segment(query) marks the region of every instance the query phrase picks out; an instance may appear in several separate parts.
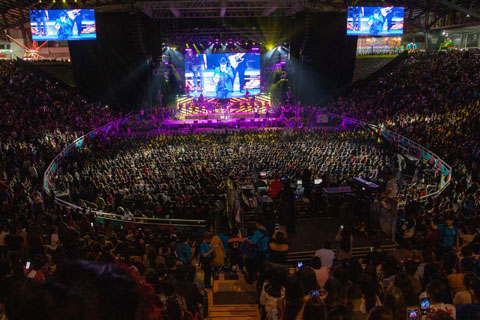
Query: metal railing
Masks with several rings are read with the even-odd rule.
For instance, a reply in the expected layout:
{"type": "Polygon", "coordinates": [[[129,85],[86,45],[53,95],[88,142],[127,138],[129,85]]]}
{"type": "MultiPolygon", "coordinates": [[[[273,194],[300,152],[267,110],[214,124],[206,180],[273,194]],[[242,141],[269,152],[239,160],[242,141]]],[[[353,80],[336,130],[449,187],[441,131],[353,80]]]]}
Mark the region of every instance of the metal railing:
{"type": "Polygon", "coordinates": [[[371,128],[374,131],[391,142],[397,143],[402,149],[406,150],[410,153],[412,153],[412,149],[418,155],[420,160],[427,159],[423,157],[428,157],[428,161],[433,158],[432,163],[440,169],[440,173],[444,182],[439,185],[434,192],[428,193],[425,195],[414,198],[414,200],[421,201],[425,201],[429,198],[434,198],[441,194],[451,183],[452,169],[448,164],[432,151],[406,137],[391,131],[386,130],[381,126],[372,124],[359,120],[332,113],[327,114],[332,117],[347,121],[348,123],[352,123],[371,128]],[[443,177],[443,173],[446,173],[444,179],[443,177]]]}
{"type": "MultiPolygon", "coordinates": [[[[134,119],[136,115],[129,113],[124,118],[113,121],[91,131],[76,139],[71,143],[59,154],[51,161],[44,174],[43,179],[43,190],[49,196],[51,192],[50,187],[54,178],[59,165],[62,160],[68,157],[70,151],[83,146],[83,145],[90,137],[94,136],[98,133],[107,132],[114,128],[118,127],[128,121],[134,119]]],[[[192,219],[178,219],[156,218],[129,216],[106,212],[99,210],[94,210],[91,208],[87,208],[99,218],[111,221],[117,221],[117,222],[153,225],[165,225],[179,227],[198,227],[203,228],[206,224],[206,220],[192,219]]],[[[84,208],[61,199],[55,196],[55,202],[59,205],[67,207],[73,210],[83,210],[84,208]]]]}

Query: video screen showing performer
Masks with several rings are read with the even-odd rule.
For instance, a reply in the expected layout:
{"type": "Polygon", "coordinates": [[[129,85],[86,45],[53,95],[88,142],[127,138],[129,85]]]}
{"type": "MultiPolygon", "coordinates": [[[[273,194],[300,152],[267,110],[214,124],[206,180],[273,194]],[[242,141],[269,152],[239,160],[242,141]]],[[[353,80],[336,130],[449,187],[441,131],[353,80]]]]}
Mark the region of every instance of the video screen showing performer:
{"type": "Polygon", "coordinates": [[[185,58],[185,67],[186,93],[195,97],[226,99],[245,96],[247,91],[251,95],[255,95],[260,93],[260,54],[252,53],[234,53],[202,54],[196,53],[188,49],[185,58]]]}
{"type": "Polygon", "coordinates": [[[80,40],[91,40],[96,39],[96,27],[94,9],[71,9],[69,10],[31,10],[30,15],[32,38],[35,41],[47,41],[80,40]]]}
{"type": "Polygon", "coordinates": [[[404,17],[404,8],[400,7],[372,7],[350,6],[348,10],[347,31],[347,35],[363,35],[378,36],[399,35],[403,35],[404,17]]]}

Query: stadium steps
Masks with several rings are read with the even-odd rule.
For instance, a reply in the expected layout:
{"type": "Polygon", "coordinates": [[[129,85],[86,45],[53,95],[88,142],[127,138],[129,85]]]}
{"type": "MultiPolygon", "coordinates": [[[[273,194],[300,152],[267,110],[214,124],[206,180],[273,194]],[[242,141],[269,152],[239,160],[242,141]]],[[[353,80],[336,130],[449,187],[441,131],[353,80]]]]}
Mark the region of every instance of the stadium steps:
{"type": "Polygon", "coordinates": [[[390,57],[357,57],[355,63],[354,73],[352,82],[355,82],[359,80],[363,80],[382,68],[392,61],[397,56],[393,55],[390,57]]]}
{"type": "Polygon", "coordinates": [[[257,303],[252,303],[251,299],[242,299],[242,296],[246,296],[248,294],[250,297],[255,296],[256,300],[256,290],[255,285],[251,285],[245,282],[245,281],[241,275],[239,280],[214,280],[212,290],[207,290],[208,298],[208,320],[225,320],[229,319],[238,320],[260,320],[260,312],[257,303]],[[214,299],[214,295],[223,295],[223,301],[214,299]],[[229,302],[228,304],[224,304],[226,298],[229,302]]]}
{"type": "Polygon", "coordinates": [[[31,66],[36,69],[43,73],[48,75],[48,76],[57,80],[67,86],[73,88],[77,87],[75,81],[73,71],[71,63],[67,62],[53,61],[37,61],[39,62],[30,63],[31,66]]]}
{"type": "MultiPolygon", "coordinates": [[[[307,262],[311,260],[315,253],[315,251],[306,251],[302,252],[289,252],[287,256],[287,264],[293,265],[299,262],[307,262]]],[[[354,247],[352,250],[353,257],[363,257],[367,255],[370,251],[370,247],[354,247]]],[[[399,246],[395,245],[386,245],[382,247],[383,252],[393,251],[399,246]]],[[[335,251],[337,250],[332,250],[335,251]]]]}

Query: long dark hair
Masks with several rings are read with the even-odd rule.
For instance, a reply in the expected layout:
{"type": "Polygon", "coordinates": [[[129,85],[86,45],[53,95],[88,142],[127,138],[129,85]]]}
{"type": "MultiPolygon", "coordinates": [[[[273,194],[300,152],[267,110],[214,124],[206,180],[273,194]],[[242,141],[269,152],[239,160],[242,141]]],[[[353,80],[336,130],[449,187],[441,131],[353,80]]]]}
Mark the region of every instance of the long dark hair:
{"type": "Polygon", "coordinates": [[[344,288],[341,282],[334,277],[330,277],[326,282],[324,288],[328,294],[325,300],[326,308],[328,312],[334,309],[344,306],[344,288]]]}
{"type": "Polygon", "coordinates": [[[275,298],[277,298],[281,297],[282,291],[283,286],[284,288],[285,282],[285,274],[286,276],[285,269],[282,267],[278,267],[273,270],[273,272],[272,276],[265,288],[266,292],[271,296],[275,298]]]}
{"type": "Polygon", "coordinates": [[[407,306],[402,292],[399,288],[395,286],[391,286],[387,291],[383,303],[383,305],[392,312],[394,320],[402,320],[406,318],[406,308],[407,306]]]}
{"type": "Polygon", "coordinates": [[[327,319],[327,315],[324,302],[323,301],[318,295],[315,295],[310,298],[305,304],[305,306],[303,316],[303,320],[325,320],[327,319]]]}
{"type": "Polygon", "coordinates": [[[373,278],[367,274],[362,274],[359,279],[358,281],[358,285],[362,291],[364,295],[365,300],[366,310],[368,312],[373,308],[375,307],[377,301],[378,289],[377,284],[373,278]]]}
{"type": "Polygon", "coordinates": [[[303,292],[304,296],[308,295],[309,294],[311,290],[317,290],[321,289],[317,281],[315,272],[313,268],[309,266],[305,266],[300,270],[299,274],[302,284],[303,292]]]}
{"type": "Polygon", "coordinates": [[[303,305],[303,297],[304,297],[301,283],[299,278],[295,275],[289,275],[286,280],[286,288],[285,299],[286,303],[285,308],[285,316],[284,320],[295,320],[296,317],[303,305]]]}

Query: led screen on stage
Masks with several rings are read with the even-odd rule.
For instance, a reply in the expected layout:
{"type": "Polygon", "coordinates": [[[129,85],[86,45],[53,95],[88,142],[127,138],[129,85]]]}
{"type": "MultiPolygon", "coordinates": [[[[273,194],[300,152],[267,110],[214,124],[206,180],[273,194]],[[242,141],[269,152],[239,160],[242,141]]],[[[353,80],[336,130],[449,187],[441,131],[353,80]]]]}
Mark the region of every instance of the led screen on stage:
{"type": "Polygon", "coordinates": [[[30,20],[31,24],[32,40],[37,41],[51,41],[74,40],[92,40],[96,39],[96,33],[95,14],[93,9],[70,9],[68,10],[30,10],[30,20]]]}
{"type": "Polygon", "coordinates": [[[260,64],[260,54],[256,53],[226,53],[204,54],[198,54],[193,51],[188,51],[185,56],[185,84],[188,94],[198,98],[201,93],[205,97],[224,99],[244,96],[247,92],[251,95],[259,94],[261,89],[260,84],[261,71],[260,64]]]}
{"type": "Polygon", "coordinates": [[[348,8],[347,27],[347,35],[391,36],[402,35],[404,26],[404,7],[371,7],[351,6],[348,8]]]}

